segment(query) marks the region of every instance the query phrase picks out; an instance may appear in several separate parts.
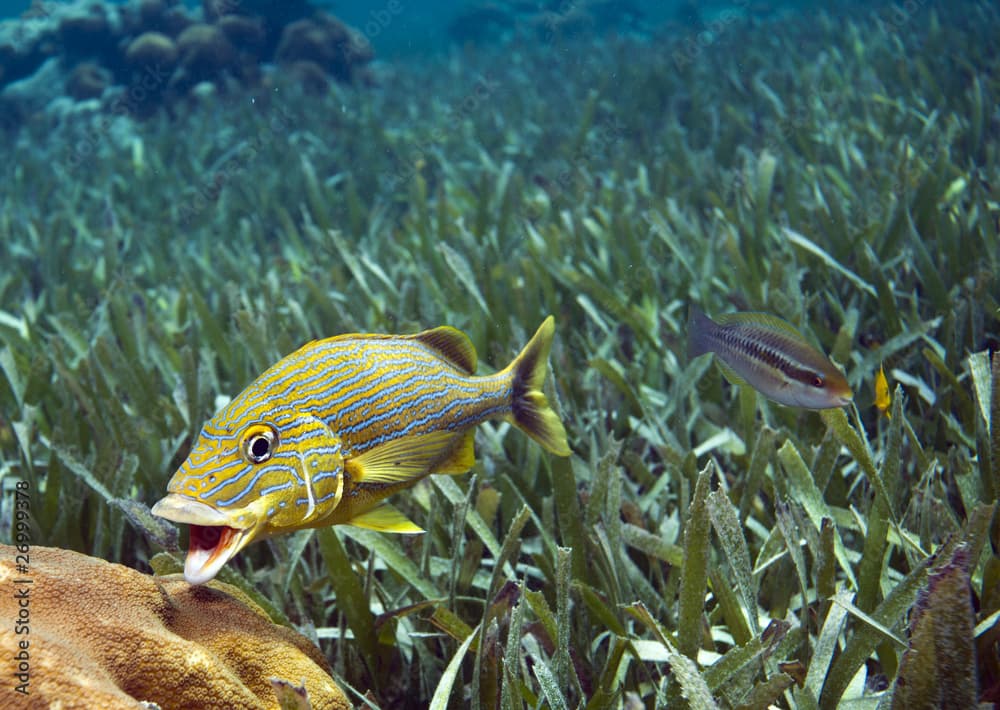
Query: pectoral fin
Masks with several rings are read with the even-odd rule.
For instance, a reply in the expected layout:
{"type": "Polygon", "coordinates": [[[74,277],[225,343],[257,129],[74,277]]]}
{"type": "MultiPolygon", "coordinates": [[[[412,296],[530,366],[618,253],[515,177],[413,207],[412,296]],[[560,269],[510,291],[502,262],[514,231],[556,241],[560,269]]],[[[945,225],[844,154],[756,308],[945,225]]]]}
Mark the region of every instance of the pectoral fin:
{"type": "Polygon", "coordinates": [[[456,436],[456,442],[453,449],[445,459],[435,465],[431,472],[436,473],[456,475],[468,472],[475,463],[474,444],[475,429],[469,429],[465,433],[456,436]]]}
{"type": "Polygon", "coordinates": [[[345,467],[355,482],[362,483],[395,484],[409,482],[435,472],[457,473],[460,466],[464,466],[463,472],[469,468],[474,461],[472,454],[472,440],[469,433],[457,433],[450,431],[437,431],[428,433],[403,437],[378,446],[345,462],[345,467]]]}
{"type": "Polygon", "coordinates": [[[383,503],[347,521],[351,525],[385,532],[401,534],[417,534],[425,532],[394,507],[387,503],[383,503]]]}

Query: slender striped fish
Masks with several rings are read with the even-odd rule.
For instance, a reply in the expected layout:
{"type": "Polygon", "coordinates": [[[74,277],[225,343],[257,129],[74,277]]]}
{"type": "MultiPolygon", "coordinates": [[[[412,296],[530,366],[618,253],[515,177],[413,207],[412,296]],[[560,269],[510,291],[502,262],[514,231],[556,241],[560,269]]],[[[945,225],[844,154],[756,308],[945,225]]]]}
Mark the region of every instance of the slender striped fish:
{"type": "Polygon", "coordinates": [[[418,533],[423,531],[383,499],[432,473],[461,474],[474,465],[474,426],[488,419],[508,419],[547,450],[562,457],[570,454],[564,427],[541,390],[554,331],[554,321],[550,315],[510,366],[493,375],[476,377],[477,355],[468,337],[447,325],[411,335],[350,334],[312,342],[276,363],[206,423],[189,456],[167,485],[168,494],[153,506],[153,514],[190,526],[190,541],[184,577],[195,585],[211,580],[228,560],[251,542],[300,529],[346,523],[388,532],[418,533]]]}
{"type": "Polygon", "coordinates": [[[723,373],[733,384],[748,384],[768,398],[785,405],[810,409],[821,409],[845,406],[851,402],[853,394],[843,374],[827,357],[810,345],[796,329],[784,320],[764,313],[749,312],[728,314],[713,321],[693,304],[689,310],[688,333],[689,356],[694,357],[710,352],[714,354],[723,373]]]}

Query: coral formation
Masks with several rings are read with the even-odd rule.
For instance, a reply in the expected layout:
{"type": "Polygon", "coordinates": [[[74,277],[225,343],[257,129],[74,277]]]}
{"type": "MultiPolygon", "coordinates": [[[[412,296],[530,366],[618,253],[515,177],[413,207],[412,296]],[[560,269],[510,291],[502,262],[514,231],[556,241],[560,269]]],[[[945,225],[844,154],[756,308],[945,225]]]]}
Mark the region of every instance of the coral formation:
{"type": "Polygon", "coordinates": [[[95,62],[87,61],[76,66],[71,72],[67,80],[67,93],[73,98],[79,101],[98,98],[102,95],[104,91],[111,83],[111,76],[109,72],[95,62]]]}
{"type": "Polygon", "coordinates": [[[215,24],[232,43],[243,51],[254,52],[260,51],[263,47],[267,36],[262,19],[232,14],[223,16],[215,24]]]}
{"type": "Polygon", "coordinates": [[[128,44],[125,54],[126,63],[133,68],[140,69],[146,65],[159,66],[166,70],[172,69],[178,60],[178,48],[172,38],[158,31],[145,32],[134,39],[128,44]]]}
{"type": "Polygon", "coordinates": [[[142,87],[142,100],[132,100],[132,115],[147,116],[161,104],[181,99],[205,81],[223,88],[234,84],[252,88],[258,86],[267,72],[281,72],[294,79],[301,77],[307,90],[318,91],[329,85],[312,70],[318,67],[326,77],[348,82],[368,76],[359,72],[374,56],[367,39],[332,16],[317,10],[308,3],[236,2],[229,0],[205,0],[201,9],[189,10],[174,0],[135,0],[116,6],[80,2],[42,7],[28,17],[0,22],[0,111],[12,117],[36,112],[35,101],[26,102],[7,91],[12,83],[29,79],[51,58],[57,58],[63,73],[58,82],[68,96],[80,100],[103,97],[106,109],[114,106],[116,95],[127,95],[142,87]],[[306,61],[316,65],[306,72],[288,66],[306,61]]]}
{"type": "MultiPolygon", "coordinates": [[[[324,656],[307,639],[286,627],[275,625],[256,605],[235,588],[217,582],[208,587],[191,587],[179,576],[153,577],[122,566],[59,548],[32,547],[30,554],[30,576],[15,571],[15,548],[0,545],[0,578],[9,589],[21,577],[30,577],[29,634],[16,634],[10,624],[0,630],[0,650],[9,659],[24,651],[30,695],[11,694],[9,707],[64,706],[68,707],[135,708],[142,701],[164,708],[261,708],[278,707],[272,677],[304,685],[312,707],[334,710],[351,706],[331,677],[324,656]]],[[[0,598],[0,614],[6,619],[18,619],[22,608],[11,593],[0,598]]]]}
{"type": "Polygon", "coordinates": [[[314,18],[298,20],[285,27],[276,51],[276,58],[281,62],[311,61],[324,69],[331,75],[342,80],[349,79],[355,67],[369,62],[373,57],[373,53],[366,39],[329,15],[317,14],[314,18]]]}
{"type": "Polygon", "coordinates": [[[236,51],[222,30],[214,25],[199,23],[186,28],[177,38],[177,47],[180,58],[180,73],[171,78],[174,83],[184,79],[209,80],[217,78],[226,68],[231,66],[236,56],[236,51]]]}

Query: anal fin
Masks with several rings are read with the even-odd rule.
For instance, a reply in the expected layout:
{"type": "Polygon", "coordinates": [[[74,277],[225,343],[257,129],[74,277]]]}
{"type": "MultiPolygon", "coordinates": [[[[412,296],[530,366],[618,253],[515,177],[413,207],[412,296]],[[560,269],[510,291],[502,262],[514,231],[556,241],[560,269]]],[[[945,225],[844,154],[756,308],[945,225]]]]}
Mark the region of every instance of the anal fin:
{"type": "Polygon", "coordinates": [[[384,532],[403,534],[422,534],[424,530],[411,521],[397,509],[388,503],[383,503],[350,519],[347,523],[356,526],[384,532]]]}

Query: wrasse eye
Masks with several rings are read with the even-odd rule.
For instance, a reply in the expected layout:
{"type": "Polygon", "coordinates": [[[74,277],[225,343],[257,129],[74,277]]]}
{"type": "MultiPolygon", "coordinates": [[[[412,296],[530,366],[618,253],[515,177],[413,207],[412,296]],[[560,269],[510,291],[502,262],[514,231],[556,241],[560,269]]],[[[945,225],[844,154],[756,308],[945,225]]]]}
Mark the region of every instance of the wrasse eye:
{"type": "Polygon", "coordinates": [[[815,374],[812,378],[810,383],[812,387],[819,388],[823,388],[826,383],[825,378],[819,374],[815,374]]]}
{"type": "Polygon", "coordinates": [[[254,424],[247,428],[241,439],[240,449],[243,456],[249,463],[260,464],[270,459],[277,442],[277,433],[271,426],[264,424],[254,424]]]}

